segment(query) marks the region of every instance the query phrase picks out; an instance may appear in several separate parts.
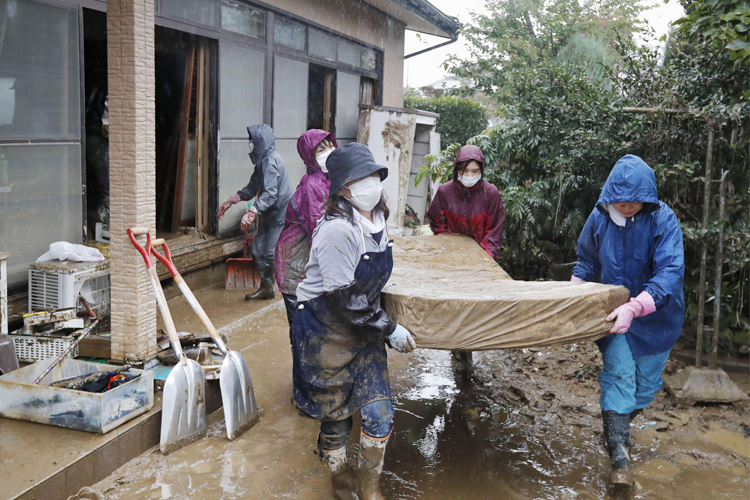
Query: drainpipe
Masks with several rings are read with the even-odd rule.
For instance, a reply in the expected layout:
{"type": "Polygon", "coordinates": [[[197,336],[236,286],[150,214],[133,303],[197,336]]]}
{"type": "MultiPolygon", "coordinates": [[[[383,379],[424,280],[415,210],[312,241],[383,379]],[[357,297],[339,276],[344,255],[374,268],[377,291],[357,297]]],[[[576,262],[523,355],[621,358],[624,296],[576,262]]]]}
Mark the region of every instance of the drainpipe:
{"type": "Polygon", "coordinates": [[[447,41],[431,47],[415,52],[405,55],[403,59],[406,59],[428,52],[441,47],[446,46],[455,42],[458,40],[458,31],[453,36],[453,38],[447,41]]]}

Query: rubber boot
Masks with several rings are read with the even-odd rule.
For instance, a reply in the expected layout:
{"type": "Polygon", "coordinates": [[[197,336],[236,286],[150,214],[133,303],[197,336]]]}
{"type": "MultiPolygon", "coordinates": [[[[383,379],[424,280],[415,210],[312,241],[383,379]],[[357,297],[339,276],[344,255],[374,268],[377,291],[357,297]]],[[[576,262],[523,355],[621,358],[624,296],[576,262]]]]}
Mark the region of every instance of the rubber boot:
{"type": "Polygon", "coordinates": [[[380,490],[379,480],[383,465],[386,446],[389,438],[378,439],[371,438],[361,433],[360,439],[359,460],[359,468],[357,472],[357,494],[359,500],[385,500],[380,490]]]}
{"type": "Polygon", "coordinates": [[[452,350],[451,353],[452,363],[455,371],[465,379],[469,379],[473,369],[473,354],[471,351],[461,350],[452,350]]]}
{"type": "Polygon", "coordinates": [[[245,300],[266,300],[275,298],[274,282],[275,280],[274,271],[272,267],[260,271],[261,286],[259,288],[255,293],[245,295],[245,300]]]}
{"type": "Polygon", "coordinates": [[[322,451],[321,456],[328,466],[331,473],[332,485],[334,492],[334,498],[337,500],[356,500],[355,491],[356,483],[353,469],[349,464],[347,460],[347,448],[346,445],[338,449],[329,451],[322,451]]]}
{"type": "Polygon", "coordinates": [[[634,419],[635,418],[643,412],[643,409],[635,409],[634,411],[629,414],[631,424],[634,419]]]}
{"type": "Polygon", "coordinates": [[[619,414],[612,411],[602,411],[604,435],[612,466],[612,471],[607,485],[608,493],[614,498],[628,498],[634,486],[634,482],[630,466],[629,450],[630,444],[630,414],[619,414]]]}

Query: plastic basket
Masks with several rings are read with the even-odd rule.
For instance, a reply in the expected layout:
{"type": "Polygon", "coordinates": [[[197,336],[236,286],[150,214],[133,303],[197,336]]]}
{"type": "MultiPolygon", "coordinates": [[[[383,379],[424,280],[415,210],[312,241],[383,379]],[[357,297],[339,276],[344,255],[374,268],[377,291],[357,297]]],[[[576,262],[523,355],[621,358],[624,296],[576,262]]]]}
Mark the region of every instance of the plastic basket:
{"type": "MultiPolygon", "coordinates": [[[[56,357],[63,353],[75,340],[73,336],[58,337],[19,335],[15,335],[11,334],[10,336],[14,343],[15,351],[19,361],[29,363],[40,361],[52,357],[56,357]]],[[[78,355],[78,345],[65,357],[70,358],[76,358],[78,355]]]]}

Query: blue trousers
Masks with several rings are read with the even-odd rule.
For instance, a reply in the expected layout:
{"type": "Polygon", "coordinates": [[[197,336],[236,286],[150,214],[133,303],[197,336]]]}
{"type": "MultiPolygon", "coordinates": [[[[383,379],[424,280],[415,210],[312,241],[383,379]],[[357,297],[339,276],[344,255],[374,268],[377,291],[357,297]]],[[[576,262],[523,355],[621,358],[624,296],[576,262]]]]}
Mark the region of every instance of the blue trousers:
{"type": "Polygon", "coordinates": [[[634,360],[625,334],[614,334],[612,339],[602,354],[604,366],[599,375],[599,381],[601,389],[600,404],[602,411],[611,411],[621,414],[628,414],[637,409],[643,409],[651,403],[663,384],[662,373],[670,353],[669,351],[653,355],[644,355],[634,360]]]}
{"type": "MultiPolygon", "coordinates": [[[[394,410],[389,399],[375,401],[364,406],[360,410],[362,432],[367,436],[372,438],[381,439],[389,436],[393,427],[393,416],[394,410]]],[[[353,425],[353,420],[351,416],[346,419],[338,421],[322,421],[318,441],[319,451],[329,451],[338,449],[346,445],[347,440],[353,425]]]]}

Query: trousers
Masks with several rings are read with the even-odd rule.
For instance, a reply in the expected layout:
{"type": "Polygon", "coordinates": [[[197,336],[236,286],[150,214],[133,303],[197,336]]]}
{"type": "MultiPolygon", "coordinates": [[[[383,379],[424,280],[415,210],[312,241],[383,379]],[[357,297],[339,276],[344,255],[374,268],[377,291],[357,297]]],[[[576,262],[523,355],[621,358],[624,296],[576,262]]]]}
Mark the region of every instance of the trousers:
{"type": "Polygon", "coordinates": [[[600,403],[602,411],[612,411],[619,414],[628,414],[637,409],[643,409],[649,405],[663,385],[662,373],[669,357],[670,351],[652,355],[644,355],[634,360],[625,334],[614,334],[612,339],[602,353],[604,366],[599,375],[599,383],[601,388],[600,403]]]}
{"type": "MultiPolygon", "coordinates": [[[[362,432],[370,438],[381,439],[388,437],[392,431],[394,410],[389,399],[383,399],[364,405],[360,410],[362,432]]],[[[318,441],[318,447],[320,451],[329,451],[338,449],[346,445],[348,437],[353,426],[353,419],[351,416],[346,419],[338,421],[322,421],[318,441]]]]}
{"type": "Polygon", "coordinates": [[[257,231],[250,250],[257,268],[261,273],[265,270],[273,270],[275,250],[280,235],[283,228],[283,224],[277,225],[267,225],[261,224],[257,231]]]}

